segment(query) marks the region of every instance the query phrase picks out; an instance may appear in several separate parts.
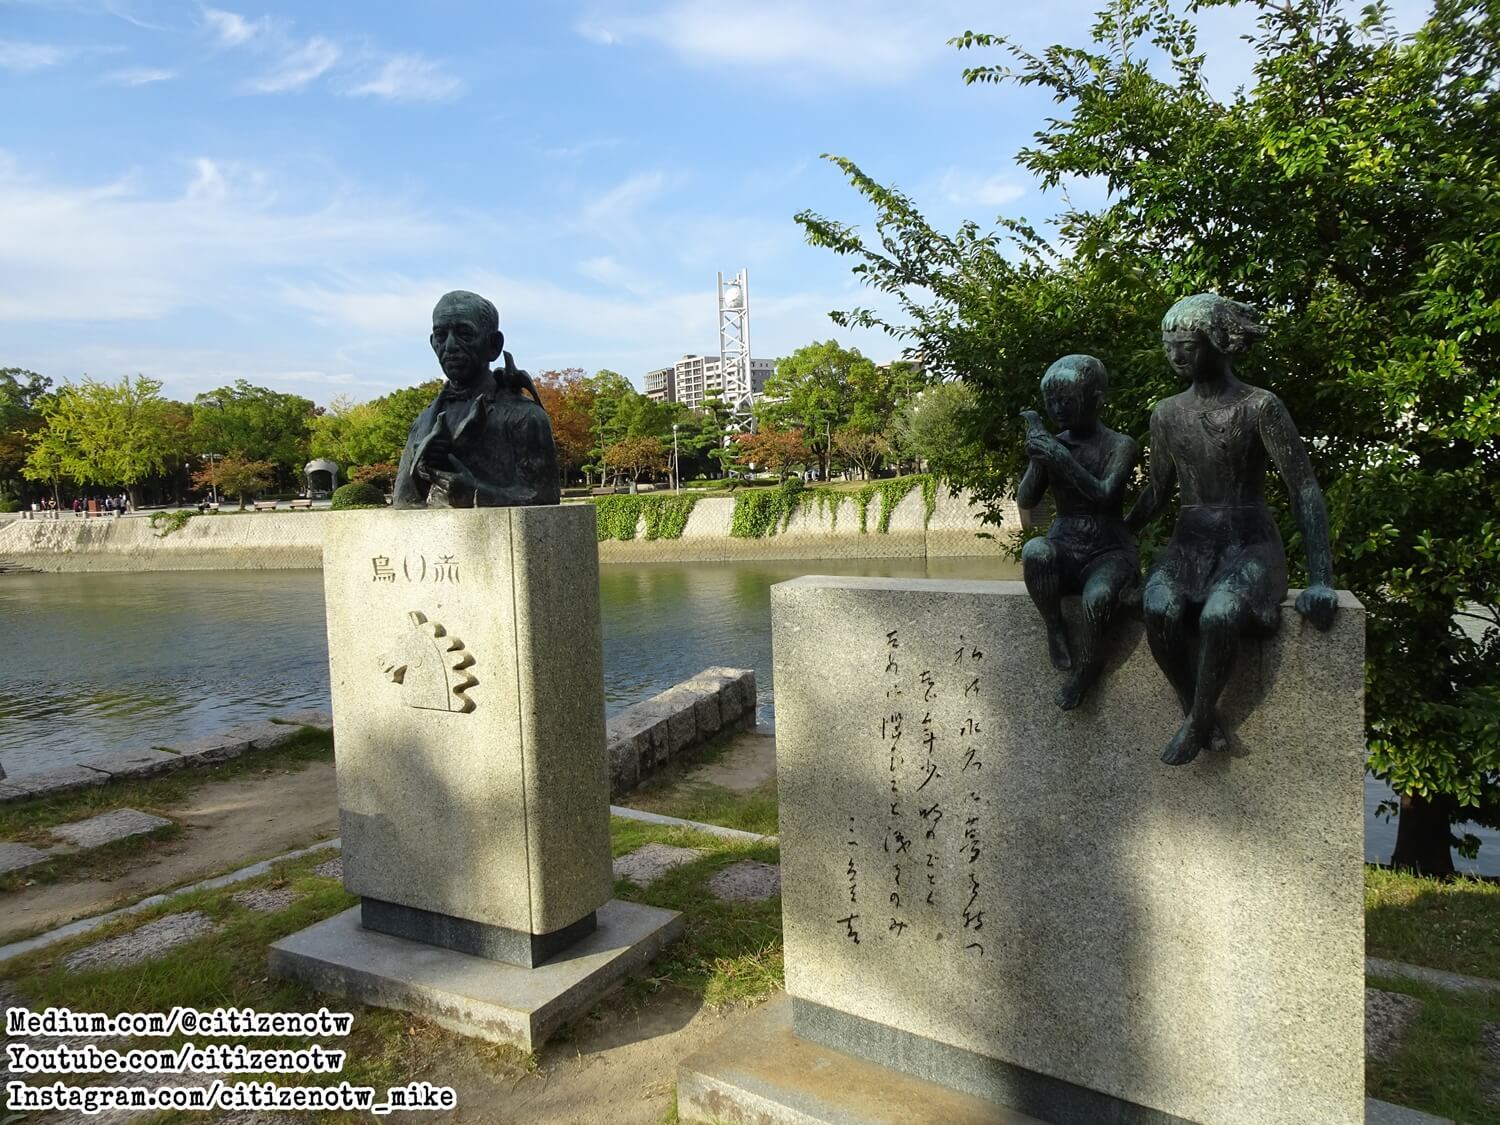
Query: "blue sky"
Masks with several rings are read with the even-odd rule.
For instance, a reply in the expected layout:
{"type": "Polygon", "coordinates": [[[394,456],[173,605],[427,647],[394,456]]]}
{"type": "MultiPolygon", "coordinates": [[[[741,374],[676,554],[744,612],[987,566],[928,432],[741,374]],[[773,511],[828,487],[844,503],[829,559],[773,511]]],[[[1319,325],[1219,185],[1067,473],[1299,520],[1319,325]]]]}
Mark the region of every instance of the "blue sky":
{"type": "MultiPolygon", "coordinates": [[[[965,28],[1006,34],[1031,47],[1085,40],[1095,0],[1041,4],[656,1],[531,4],[334,2],[211,6],[138,0],[0,0],[0,366],[26,366],[59,379],[148,373],[181,399],[241,377],[325,403],[339,393],[362,399],[439,374],[425,340],[432,302],[448,288],[471,288],[495,300],[516,361],[525,368],[610,367],[635,379],[686,352],[716,351],[715,271],[750,270],[752,351],[772,358],[831,335],[882,360],[898,350],[885,336],[839,331],[826,317],[829,309],[869,302],[839,258],[806,245],[792,215],[803,207],[864,224],[870,216],[822,152],[848,155],[878,179],[905,188],[940,226],[1002,213],[1041,220],[1057,209],[1013,159],[1054,106],[1045,96],[1011,87],[964,87],[959,71],[978,57],[944,45],[965,28]]],[[[1214,11],[1204,23],[1214,82],[1227,90],[1248,75],[1243,12],[1214,11]]],[[[1408,26],[1421,5],[1404,2],[1408,26]]]]}

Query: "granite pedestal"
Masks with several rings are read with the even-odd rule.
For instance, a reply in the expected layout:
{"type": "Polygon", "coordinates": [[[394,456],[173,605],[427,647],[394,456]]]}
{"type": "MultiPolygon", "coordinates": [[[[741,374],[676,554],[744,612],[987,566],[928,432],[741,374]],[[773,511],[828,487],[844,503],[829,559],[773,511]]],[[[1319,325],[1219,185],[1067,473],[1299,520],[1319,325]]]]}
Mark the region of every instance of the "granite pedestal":
{"type": "Polygon", "coordinates": [[[1345,593],[1332,631],[1320,634],[1285,605],[1279,635],[1245,644],[1220,710],[1232,747],[1175,769],[1157,758],[1182,718],[1135,620],[1120,623],[1100,685],[1079,710],[1059,711],[1043,626],[1021,583],[807,577],[772,588],[786,981],[795,1036],[1053,1123],[1352,1124],[1363,1121],[1363,609],[1345,593]]]}
{"type": "MultiPolygon", "coordinates": [[[[522,975],[498,976],[481,990],[490,997],[541,967],[565,960],[600,927],[607,906],[617,919],[638,914],[610,901],[612,890],[597,551],[593,507],[546,507],[349,512],[329,515],[324,544],[324,573],[345,887],[364,900],[340,928],[379,933],[407,947],[408,960],[432,946],[475,961],[461,976],[512,966],[522,975]]],[[[303,934],[277,944],[271,962],[277,971],[338,987],[358,998],[406,997],[391,1006],[412,1007],[412,990],[371,984],[394,959],[389,946],[361,938],[331,964],[327,942],[303,934]]],[[[583,959],[604,976],[566,983],[568,997],[592,996],[630,967],[631,956],[583,959]]],[[[636,935],[649,946],[670,928],[670,911],[636,935]]],[[[532,1047],[537,1028],[517,1031],[515,1041],[532,1047]]],[[[626,931],[617,926],[602,942],[613,949],[626,931]]],[[[476,1033],[491,1037],[496,1022],[485,1017],[476,1033]]]]}

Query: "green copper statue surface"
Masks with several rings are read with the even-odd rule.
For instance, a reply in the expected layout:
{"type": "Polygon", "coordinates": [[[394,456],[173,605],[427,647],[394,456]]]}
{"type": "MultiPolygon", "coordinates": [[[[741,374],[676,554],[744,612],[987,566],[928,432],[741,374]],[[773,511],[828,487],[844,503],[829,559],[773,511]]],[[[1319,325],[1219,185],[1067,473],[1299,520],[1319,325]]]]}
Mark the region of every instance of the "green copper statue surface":
{"type": "Polygon", "coordinates": [[[1282,474],[1306,551],[1311,582],[1296,601],[1297,610],[1320,630],[1331,626],[1336,609],[1326,508],[1305,447],[1286,408],[1276,395],[1238,380],[1230,363],[1266,333],[1253,308],[1209,293],[1180,299],[1166,314],[1162,327],[1163,347],[1172,370],[1192,383],[1187,390],[1156,403],[1150,419],[1149,481],[1128,516],[1130,527],[1138,530],[1159,513],[1176,487],[1181,489],[1181,511],[1170,542],[1151,567],[1141,597],[1151,651],[1178,695],[1185,718],[1161,756],[1169,765],[1187,764],[1209,745],[1222,746],[1225,738],[1216,723],[1215,708],[1232,668],[1241,636],[1274,632],[1288,585],[1285,548],[1263,493],[1268,461],[1282,474]]]}
{"type": "Polygon", "coordinates": [[[496,306],[477,294],[456,290],[441,297],[434,310],[431,345],[448,380],[438,396],[413,423],[397,471],[392,502],[395,508],[521,506],[560,503],[559,468],[550,423],[529,375],[516,368],[499,329],[496,306]],[[492,371],[490,365],[503,355],[503,367],[492,371]]]}
{"type": "Polygon", "coordinates": [[[1048,433],[1036,411],[1023,411],[1028,424],[1027,451],[1031,461],[1018,489],[1018,505],[1033,508],[1050,487],[1057,513],[1045,537],[1028,540],[1022,552],[1024,581],[1047,627],[1050,658],[1055,668],[1070,672],[1056,694],[1062,709],[1077,707],[1098,673],[1100,642],[1126,593],[1138,586],[1138,563],[1135,538],[1123,519],[1123,496],[1140,454],[1136,442],[1098,422],[1108,383],[1104,365],[1093,356],[1070,355],[1056,361],[1044,375],[1041,386],[1048,412],[1062,431],[1055,437],[1048,433]],[[1075,645],[1069,643],[1062,615],[1062,597],[1081,593],[1083,623],[1075,645]]]}

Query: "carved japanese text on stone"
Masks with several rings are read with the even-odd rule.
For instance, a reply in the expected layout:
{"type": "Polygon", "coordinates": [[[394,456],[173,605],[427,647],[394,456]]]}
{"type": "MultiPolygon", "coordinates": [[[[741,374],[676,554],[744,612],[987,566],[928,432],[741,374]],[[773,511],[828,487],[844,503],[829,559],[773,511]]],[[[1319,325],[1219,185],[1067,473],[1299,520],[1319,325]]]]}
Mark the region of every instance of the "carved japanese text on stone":
{"type": "Polygon", "coordinates": [[[420,610],[407,613],[409,625],[394,651],[380,658],[382,671],[390,681],[401,687],[403,703],[410,708],[466,713],[474,711],[474,701],[466,693],[479,682],[468,670],[476,663],[459,638],[449,635],[441,624],[431,621],[420,610]]]}
{"type": "Polygon", "coordinates": [[[452,507],[498,507],[560,503],[559,467],[550,423],[530,376],[516,367],[510,352],[506,352],[495,305],[477,294],[457,290],[442,297],[435,308],[430,342],[447,380],[440,394],[413,423],[398,467],[393,496],[395,508],[452,507]],[[490,364],[503,357],[503,365],[492,372],[490,364]]]}
{"type": "Polygon", "coordinates": [[[897,627],[871,635],[884,696],[866,711],[869,753],[886,763],[887,790],[847,816],[844,895],[826,907],[830,930],[856,946],[878,939],[896,942],[952,942],[967,958],[985,957],[984,918],[991,905],[981,860],[991,826],[990,799],[984,787],[984,731],[991,722],[981,703],[985,652],[963,634],[955,634],[941,650],[897,627]]]}
{"type": "Polygon", "coordinates": [[[1211,294],[1199,294],[1177,301],[1163,319],[1162,338],[1168,362],[1178,375],[1191,381],[1189,389],[1156,404],[1150,420],[1149,482],[1129,514],[1130,527],[1138,530],[1158,514],[1180,483],[1182,508],[1169,545],[1154,561],[1141,596],[1152,653],[1178,695],[1185,719],[1161,756],[1170,765],[1189,763],[1206,747],[1226,748],[1228,744],[1214,711],[1232,668],[1241,635],[1275,631],[1289,583],[1284,545],[1265,498],[1264,485],[1268,459],[1282,475],[1306,549],[1310,583],[1297,599],[1296,609],[1320,630],[1329,629],[1336,609],[1326,508],[1306,449],[1285,406],[1276,395],[1238,380],[1230,364],[1267,333],[1252,307],[1211,294]]]}

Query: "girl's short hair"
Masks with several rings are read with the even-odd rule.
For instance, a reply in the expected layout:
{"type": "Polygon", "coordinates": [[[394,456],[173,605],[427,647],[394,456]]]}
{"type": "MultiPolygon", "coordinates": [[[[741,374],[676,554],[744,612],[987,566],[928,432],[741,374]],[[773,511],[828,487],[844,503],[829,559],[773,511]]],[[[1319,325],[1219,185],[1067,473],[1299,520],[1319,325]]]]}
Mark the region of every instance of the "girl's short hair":
{"type": "Polygon", "coordinates": [[[1162,331],[1201,331],[1219,353],[1229,355],[1244,354],[1257,341],[1267,335],[1268,330],[1252,306],[1225,298],[1213,293],[1201,293],[1182,298],[1171,307],[1162,320],[1162,331]]]}
{"type": "Polygon", "coordinates": [[[1049,385],[1065,382],[1078,384],[1101,399],[1107,394],[1108,376],[1103,363],[1092,355],[1072,354],[1059,359],[1051,365],[1045,373],[1041,383],[1044,393],[1049,385]]]}

